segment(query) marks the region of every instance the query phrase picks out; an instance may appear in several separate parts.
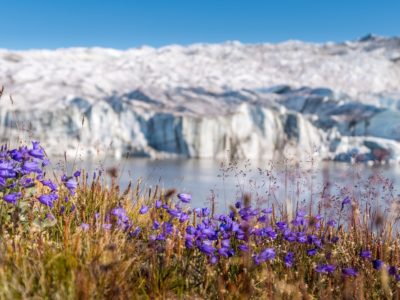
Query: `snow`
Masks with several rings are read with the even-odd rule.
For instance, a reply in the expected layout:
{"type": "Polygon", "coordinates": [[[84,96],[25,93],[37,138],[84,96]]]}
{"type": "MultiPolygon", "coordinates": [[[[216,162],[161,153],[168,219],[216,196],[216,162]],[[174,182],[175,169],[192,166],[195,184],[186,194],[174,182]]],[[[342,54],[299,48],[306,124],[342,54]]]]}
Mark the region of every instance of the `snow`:
{"type": "Polygon", "coordinates": [[[160,48],[144,47],[126,50],[95,48],[70,48],[66,49],[15,51],[0,48],[0,85],[6,86],[0,108],[0,132],[3,139],[20,134],[15,127],[16,118],[30,134],[42,140],[53,154],[62,154],[60,143],[69,151],[74,152],[78,144],[85,154],[101,151],[120,156],[125,153],[155,157],[178,155],[197,157],[271,158],[277,153],[311,153],[316,145],[322,158],[345,157],[336,151],[346,152],[351,143],[368,152],[361,140],[348,137],[381,138],[389,142],[379,142],[392,148],[399,142],[400,74],[400,38],[386,38],[373,36],[355,41],[319,44],[290,41],[278,44],[243,44],[237,41],[220,44],[197,44],[186,46],[173,45],[160,48]],[[14,104],[6,98],[10,94],[14,98],[14,104]],[[332,145],[342,140],[336,150],[332,145]],[[81,124],[83,115],[86,123],[81,124]],[[369,128],[365,132],[365,122],[369,128]]]}

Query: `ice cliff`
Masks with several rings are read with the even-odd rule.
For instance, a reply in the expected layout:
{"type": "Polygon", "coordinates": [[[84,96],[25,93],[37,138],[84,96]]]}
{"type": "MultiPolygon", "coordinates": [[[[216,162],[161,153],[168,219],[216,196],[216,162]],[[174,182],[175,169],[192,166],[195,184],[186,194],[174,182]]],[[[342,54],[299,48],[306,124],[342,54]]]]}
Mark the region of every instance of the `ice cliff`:
{"type": "Polygon", "coordinates": [[[77,148],[83,156],[98,152],[115,156],[130,155],[156,157],[179,156],[205,158],[257,158],[267,159],[283,154],[299,157],[316,156],[322,159],[349,160],[399,160],[400,152],[400,39],[368,36],[359,40],[341,43],[315,44],[293,41],[277,44],[261,44],[247,45],[235,42],[212,45],[198,44],[185,47],[175,45],[159,48],[144,47],[122,51],[112,49],[82,48],[18,51],[0,50],[0,82],[5,88],[0,104],[0,136],[4,142],[11,137],[31,136],[41,140],[51,154],[60,155],[65,149],[74,154],[77,148]]]}

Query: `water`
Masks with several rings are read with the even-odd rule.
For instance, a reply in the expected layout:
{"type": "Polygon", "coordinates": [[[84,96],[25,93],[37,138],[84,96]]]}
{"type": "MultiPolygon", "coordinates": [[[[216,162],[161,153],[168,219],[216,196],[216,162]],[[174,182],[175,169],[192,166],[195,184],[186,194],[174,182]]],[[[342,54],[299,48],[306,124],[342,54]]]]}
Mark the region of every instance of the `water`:
{"type": "Polygon", "coordinates": [[[365,165],[354,165],[330,162],[319,163],[305,162],[298,164],[285,163],[273,166],[270,162],[243,162],[239,164],[229,164],[214,160],[178,159],[156,160],[141,158],[133,158],[120,161],[109,159],[98,161],[87,161],[79,162],[75,165],[91,172],[117,167],[118,171],[118,179],[122,189],[126,187],[130,181],[135,184],[140,179],[142,190],[158,186],[165,189],[174,188],[179,192],[186,192],[192,194],[193,198],[192,203],[194,207],[209,205],[211,198],[215,199],[217,210],[224,211],[245,193],[251,194],[252,200],[262,205],[270,205],[274,203],[292,205],[299,203],[313,201],[317,203],[322,199],[328,201],[348,195],[367,198],[381,204],[391,198],[398,197],[398,191],[400,187],[400,167],[396,165],[387,165],[374,167],[365,165]]]}

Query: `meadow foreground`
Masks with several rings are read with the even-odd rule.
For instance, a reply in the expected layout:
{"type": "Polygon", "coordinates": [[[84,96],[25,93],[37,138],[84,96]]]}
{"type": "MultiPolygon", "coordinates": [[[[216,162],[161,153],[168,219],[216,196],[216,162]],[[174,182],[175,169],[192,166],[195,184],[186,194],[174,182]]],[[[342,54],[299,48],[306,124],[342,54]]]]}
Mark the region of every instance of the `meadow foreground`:
{"type": "Polygon", "coordinates": [[[141,189],[135,186],[122,191],[115,182],[107,186],[101,174],[87,174],[80,170],[58,176],[46,177],[48,161],[40,144],[34,141],[33,146],[10,149],[2,147],[0,154],[0,299],[150,299],[165,298],[226,299],[329,299],[333,298],[358,299],[400,298],[400,278],[399,239],[393,205],[389,210],[380,210],[350,194],[344,196],[336,206],[332,205],[329,213],[319,205],[299,204],[290,211],[284,206],[275,205],[259,207],[253,205],[248,194],[235,203],[226,214],[215,214],[213,207],[190,208],[191,195],[170,190],[152,189],[141,189]]]}

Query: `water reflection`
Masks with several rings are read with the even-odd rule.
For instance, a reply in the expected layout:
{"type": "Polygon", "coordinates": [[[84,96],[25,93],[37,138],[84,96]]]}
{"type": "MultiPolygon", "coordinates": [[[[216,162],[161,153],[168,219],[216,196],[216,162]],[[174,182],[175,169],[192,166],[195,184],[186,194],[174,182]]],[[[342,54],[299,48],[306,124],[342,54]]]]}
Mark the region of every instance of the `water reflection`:
{"type": "MultiPolygon", "coordinates": [[[[187,192],[193,195],[192,205],[196,207],[210,204],[210,199],[215,199],[217,210],[222,211],[226,209],[245,193],[250,193],[253,201],[263,206],[278,203],[292,206],[313,201],[314,205],[332,206],[337,204],[343,195],[349,195],[370,201],[374,201],[376,206],[398,197],[400,167],[396,165],[387,165],[374,167],[365,165],[351,165],[342,163],[326,162],[321,163],[305,162],[294,164],[287,162],[274,165],[270,162],[246,162],[231,164],[213,160],[179,159],[155,160],[140,158],[135,158],[117,161],[110,158],[99,161],[83,161],[75,163],[75,167],[83,168],[91,174],[100,170],[105,171],[115,166],[118,170],[118,180],[123,190],[131,180],[134,184],[140,179],[142,190],[158,186],[165,189],[174,188],[181,192],[187,192]]],[[[67,167],[72,169],[72,163],[67,167]]]]}

